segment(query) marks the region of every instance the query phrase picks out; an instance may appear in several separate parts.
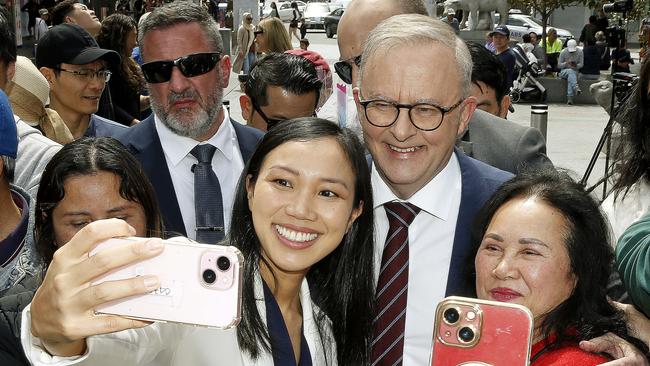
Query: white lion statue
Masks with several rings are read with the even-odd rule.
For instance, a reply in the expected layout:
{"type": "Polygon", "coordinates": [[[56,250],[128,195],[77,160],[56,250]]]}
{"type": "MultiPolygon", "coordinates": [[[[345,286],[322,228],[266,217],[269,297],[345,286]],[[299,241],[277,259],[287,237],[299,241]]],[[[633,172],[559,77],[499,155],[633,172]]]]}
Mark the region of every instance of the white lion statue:
{"type": "Polygon", "coordinates": [[[463,10],[463,17],[460,24],[460,28],[467,28],[468,15],[469,17],[469,30],[491,30],[493,26],[490,13],[493,11],[497,11],[500,15],[500,25],[504,25],[507,24],[508,18],[508,13],[510,6],[507,0],[447,0],[443,3],[445,9],[463,10]],[[485,22],[485,15],[482,13],[487,13],[490,20],[489,22],[485,22]],[[478,16],[480,12],[482,16],[478,16]]]}

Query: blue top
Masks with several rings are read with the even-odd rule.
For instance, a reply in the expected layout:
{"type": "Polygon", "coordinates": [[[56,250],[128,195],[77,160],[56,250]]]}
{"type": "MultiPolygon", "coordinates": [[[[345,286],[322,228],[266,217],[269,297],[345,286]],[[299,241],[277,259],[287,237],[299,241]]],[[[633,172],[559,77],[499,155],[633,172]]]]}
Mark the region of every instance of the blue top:
{"type": "Polygon", "coordinates": [[[86,137],[97,137],[104,136],[115,137],[128,129],[128,127],[111,120],[101,117],[93,113],[90,118],[89,125],[84,135],[86,137]]]}
{"type": "Polygon", "coordinates": [[[29,207],[27,202],[24,197],[10,189],[10,191],[13,199],[15,203],[22,212],[20,221],[17,227],[5,238],[0,241],[0,268],[3,268],[12,262],[20,252],[25,242],[29,219],[29,207]]]}
{"type": "Polygon", "coordinates": [[[297,365],[296,363],[292,345],[284,319],[279,307],[271,291],[263,280],[264,295],[266,311],[267,326],[270,338],[273,358],[274,362],[274,366],[312,366],[310,351],[301,326],[301,336],[300,359],[297,365]]]}
{"type": "Polygon", "coordinates": [[[507,85],[510,89],[513,84],[513,77],[515,69],[515,57],[512,50],[509,47],[507,50],[498,54],[497,56],[504,64],[506,68],[507,85]]]}

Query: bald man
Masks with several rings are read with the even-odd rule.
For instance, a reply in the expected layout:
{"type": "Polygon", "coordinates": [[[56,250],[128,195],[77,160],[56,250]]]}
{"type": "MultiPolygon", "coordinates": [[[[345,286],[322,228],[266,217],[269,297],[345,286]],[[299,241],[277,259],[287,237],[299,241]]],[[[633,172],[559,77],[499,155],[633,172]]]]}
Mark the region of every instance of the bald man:
{"type": "MultiPolygon", "coordinates": [[[[495,167],[515,174],[523,170],[545,167],[552,167],[553,165],[546,155],[545,139],[537,129],[521,126],[478,109],[472,116],[467,131],[461,136],[458,146],[469,156],[495,167]]],[[[343,81],[356,86],[359,68],[355,60],[360,61],[363,44],[369,33],[379,22],[394,15],[411,13],[429,15],[421,0],[355,0],[350,3],[339,23],[338,30],[338,45],[341,61],[334,67],[343,81]]],[[[347,123],[350,128],[359,131],[359,121],[356,111],[350,99],[347,106],[347,123]]],[[[336,120],[335,116],[326,116],[320,115],[324,118],[336,120]]]]}

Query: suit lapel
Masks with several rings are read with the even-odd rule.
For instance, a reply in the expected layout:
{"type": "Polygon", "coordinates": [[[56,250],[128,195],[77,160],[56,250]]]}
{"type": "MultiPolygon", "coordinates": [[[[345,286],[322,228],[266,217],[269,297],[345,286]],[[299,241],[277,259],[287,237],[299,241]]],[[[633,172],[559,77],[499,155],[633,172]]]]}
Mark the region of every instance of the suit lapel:
{"type": "Polygon", "coordinates": [[[125,136],[122,141],[131,151],[136,158],[140,163],[145,173],[152,183],[157,197],[164,223],[164,230],[185,236],[187,235],[168,167],[158,134],[155,128],[153,113],[152,115],[137,125],[131,128],[133,131],[125,136]]]}
{"type": "Polygon", "coordinates": [[[468,158],[456,148],[455,152],[459,162],[461,173],[461,198],[455,233],[451,260],[447,282],[446,295],[469,296],[474,293],[473,284],[469,284],[466,278],[467,256],[471,251],[471,229],[476,214],[483,204],[486,199],[485,188],[482,184],[483,180],[468,158]]]}
{"type": "Polygon", "coordinates": [[[263,134],[260,131],[254,130],[250,127],[245,126],[231,119],[230,122],[234,128],[236,133],[239,147],[242,157],[244,164],[246,164],[254,152],[258,142],[263,134]],[[260,133],[253,133],[258,132],[260,133]]]}

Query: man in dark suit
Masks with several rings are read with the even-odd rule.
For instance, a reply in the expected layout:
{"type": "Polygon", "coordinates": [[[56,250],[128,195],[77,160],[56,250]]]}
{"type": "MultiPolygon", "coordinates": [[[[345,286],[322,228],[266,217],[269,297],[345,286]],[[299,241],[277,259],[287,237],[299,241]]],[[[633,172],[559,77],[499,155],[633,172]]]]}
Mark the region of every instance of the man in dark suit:
{"type": "Polygon", "coordinates": [[[477,108],[467,129],[456,145],[467,155],[495,167],[515,174],[526,169],[534,169],[544,167],[554,167],[546,155],[545,139],[539,130],[531,127],[527,127],[505,120],[510,104],[505,66],[498,58],[481,44],[469,42],[468,47],[473,60],[471,95],[477,99],[477,108]]]}
{"type": "MultiPolygon", "coordinates": [[[[353,92],[366,146],[373,158],[372,176],[376,232],[377,304],[372,352],[373,362],[380,364],[420,365],[428,362],[431,346],[435,304],[447,295],[467,294],[470,290],[464,280],[463,271],[470,250],[469,229],[477,211],[498,186],[512,175],[466,156],[455,147],[456,140],[464,131],[476,107],[476,99],[469,95],[471,80],[471,57],[463,41],[444,23],[423,15],[405,14],[390,17],[377,25],[368,35],[360,65],[355,77],[359,82],[353,92]]],[[[354,14],[367,5],[377,9],[381,4],[357,1],[350,4],[346,14],[354,14]]],[[[347,33],[339,33],[339,43],[346,39],[347,33]]],[[[346,30],[343,18],[338,29],[346,30]]],[[[345,55],[341,47],[343,60],[355,55],[345,55]]]]}
{"type": "Polygon", "coordinates": [[[216,23],[204,9],[190,2],[174,2],[154,10],[139,28],[138,42],[145,64],[141,67],[151,94],[152,116],[116,137],[131,150],[152,182],[160,204],[166,231],[180,234],[206,242],[214,242],[222,238],[229,225],[232,202],[237,182],[245,164],[263,133],[233,121],[222,105],[223,90],[228,84],[231,63],[228,55],[223,54],[223,47],[216,23]],[[205,171],[217,185],[204,186],[195,180],[196,168],[206,164],[211,168],[205,171]],[[199,147],[209,149],[212,156],[201,162],[197,152],[199,147]],[[211,223],[207,221],[217,214],[223,221],[211,223]],[[219,233],[218,238],[210,235],[215,231],[219,233]],[[215,205],[222,207],[211,212],[215,205]],[[219,202],[211,203],[216,198],[219,202]]]}

